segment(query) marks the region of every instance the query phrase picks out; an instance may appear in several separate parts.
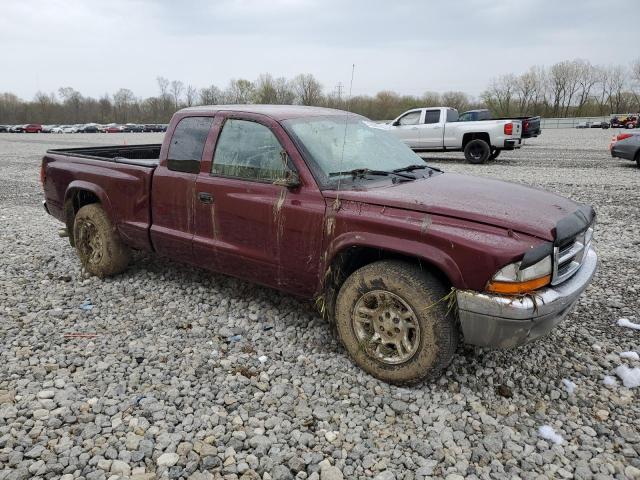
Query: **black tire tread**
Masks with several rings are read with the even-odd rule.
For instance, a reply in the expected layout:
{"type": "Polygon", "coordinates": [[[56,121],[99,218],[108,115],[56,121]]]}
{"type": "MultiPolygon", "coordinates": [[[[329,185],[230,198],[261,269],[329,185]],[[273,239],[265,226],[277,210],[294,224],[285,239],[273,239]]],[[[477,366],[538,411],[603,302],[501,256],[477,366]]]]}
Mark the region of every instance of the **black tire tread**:
{"type": "MultiPolygon", "coordinates": [[[[360,365],[351,353],[345,340],[338,329],[340,339],[352,360],[364,370],[382,380],[395,385],[404,386],[414,385],[421,382],[434,380],[441,376],[449,365],[456,351],[459,337],[459,331],[456,320],[448,309],[446,302],[438,301],[450,293],[441,281],[429,272],[412,263],[396,260],[382,260],[364,266],[357,270],[345,281],[340,290],[337,300],[336,313],[338,313],[338,306],[344,299],[345,291],[353,287],[363,276],[394,278],[400,278],[417,291],[422,292],[430,292],[438,303],[432,302],[429,308],[433,308],[435,314],[439,319],[438,324],[439,332],[437,361],[428,369],[415,371],[411,378],[400,379],[382,378],[365,365],[360,365]]],[[[336,324],[341,321],[336,315],[336,324]]]]}

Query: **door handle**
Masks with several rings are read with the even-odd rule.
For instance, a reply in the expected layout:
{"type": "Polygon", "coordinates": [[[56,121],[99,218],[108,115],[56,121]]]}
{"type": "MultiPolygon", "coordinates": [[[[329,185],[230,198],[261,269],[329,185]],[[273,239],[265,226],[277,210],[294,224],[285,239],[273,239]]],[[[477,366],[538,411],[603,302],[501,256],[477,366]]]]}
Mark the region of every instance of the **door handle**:
{"type": "Polygon", "coordinates": [[[213,197],[210,193],[204,192],[199,192],[198,194],[198,198],[200,202],[207,204],[209,204],[213,203],[213,197]]]}

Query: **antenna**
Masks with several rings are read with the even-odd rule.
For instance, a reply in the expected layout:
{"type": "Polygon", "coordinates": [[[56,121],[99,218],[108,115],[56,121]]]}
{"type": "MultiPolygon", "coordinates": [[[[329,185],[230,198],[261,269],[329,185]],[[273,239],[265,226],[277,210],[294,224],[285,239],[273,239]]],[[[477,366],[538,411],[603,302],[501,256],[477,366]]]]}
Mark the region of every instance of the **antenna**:
{"type": "MultiPolygon", "coordinates": [[[[343,169],[343,164],[347,133],[348,121],[348,115],[350,112],[350,103],[351,99],[355,68],[355,64],[352,64],[352,70],[349,91],[346,108],[348,113],[345,116],[345,125],[344,132],[342,149],[340,162],[340,166],[339,170],[342,171],[343,169]]],[[[337,185],[338,194],[336,197],[336,203],[339,209],[339,198],[338,198],[341,185],[342,174],[338,178],[338,187],[337,185]]]]}

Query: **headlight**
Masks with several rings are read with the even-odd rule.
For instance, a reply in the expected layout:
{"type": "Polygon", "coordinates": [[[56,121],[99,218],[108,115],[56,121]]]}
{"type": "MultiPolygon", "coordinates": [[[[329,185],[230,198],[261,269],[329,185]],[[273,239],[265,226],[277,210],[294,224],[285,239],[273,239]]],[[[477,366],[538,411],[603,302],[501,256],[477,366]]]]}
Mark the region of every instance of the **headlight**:
{"type": "Polygon", "coordinates": [[[487,290],[494,293],[515,294],[527,293],[547,285],[551,282],[552,266],[552,256],[546,256],[545,258],[527,268],[521,269],[521,262],[515,262],[504,267],[497,272],[487,286],[487,290]]]}

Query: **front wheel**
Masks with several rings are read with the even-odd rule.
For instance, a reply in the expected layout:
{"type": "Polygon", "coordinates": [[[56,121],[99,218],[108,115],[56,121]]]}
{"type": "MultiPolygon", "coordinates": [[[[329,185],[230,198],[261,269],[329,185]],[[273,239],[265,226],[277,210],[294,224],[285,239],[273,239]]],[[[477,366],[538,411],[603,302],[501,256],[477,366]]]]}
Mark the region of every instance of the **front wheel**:
{"type": "Polygon", "coordinates": [[[100,204],[90,204],[82,207],[75,215],[73,233],[75,246],[83,267],[90,273],[99,277],[105,277],[120,273],[126,269],[130,259],[130,250],[122,241],[100,204]]]}
{"type": "Polygon", "coordinates": [[[458,338],[458,327],[447,301],[448,290],[436,277],[412,264],[400,261],[386,260],[364,266],[350,275],[342,286],[337,298],[335,316],[339,336],[350,356],[357,365],[373,376],[388,383],[403,385],[414,384],[426,379],[434,379],[441,375],[451,361],[456,350],[458,338]]]}
{"type": "Polygon", "coordinates": [[[491,149],[489,145],[484,140],[478,139],[474,139],[467,143],[464,149],[464,154],[467,161],[473,164],[482,164],[490,157],[491,153],[491,149]]]}

